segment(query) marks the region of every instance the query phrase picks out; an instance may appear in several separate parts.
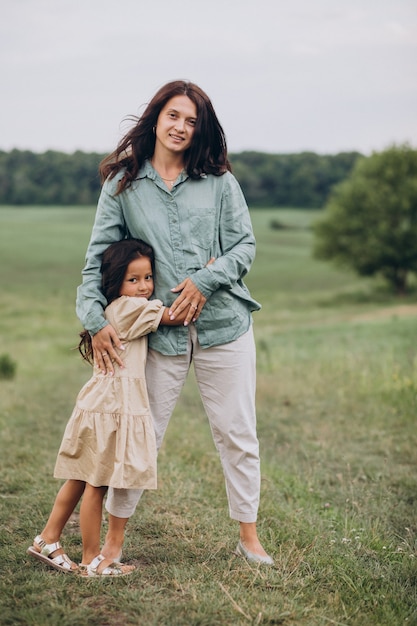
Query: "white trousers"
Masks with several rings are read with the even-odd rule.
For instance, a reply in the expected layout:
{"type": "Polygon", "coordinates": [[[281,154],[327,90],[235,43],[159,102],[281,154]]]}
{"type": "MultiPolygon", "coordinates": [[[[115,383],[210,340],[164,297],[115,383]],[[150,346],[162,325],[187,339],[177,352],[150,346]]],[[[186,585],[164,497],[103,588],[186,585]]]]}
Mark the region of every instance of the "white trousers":
{"type": "MultiPolygon", "coordinates": [[[[255,345],[252,328],[235,341],[203,350],[199,344],[195,327],[190,324],[189,331],[188,351],[186,355],[167,356],[149,349],[146,370],[146,378],[158,449],[161,445],[164,435],[192,362],[194,366],[195,376],[205,411],[208,417],[214,442],[220,457],[224,474],[231,518],[243,522],[256,522],[259,503],[260,477],[259,445],[256,433],[255,393],[256,385],[256,368],[255,345]]],[[[106,504],[107,511],[116,517],[127,518],[133,514],[143,491],[109,488],[106,504]]]]}

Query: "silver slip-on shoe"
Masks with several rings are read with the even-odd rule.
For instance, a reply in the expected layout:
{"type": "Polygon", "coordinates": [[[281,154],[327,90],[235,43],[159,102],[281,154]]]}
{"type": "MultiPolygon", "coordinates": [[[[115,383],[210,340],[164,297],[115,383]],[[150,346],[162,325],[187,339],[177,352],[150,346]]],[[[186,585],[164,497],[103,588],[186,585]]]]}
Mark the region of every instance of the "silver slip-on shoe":
{"type": "Polygon", "coordinates": [[[244,557],[248,562],[257,564],[274,565],[274,561],[269,555],[263,556],[254,553],[246,549],[242,542],[240,540],[236,548],[236,554],[244,557]]]}

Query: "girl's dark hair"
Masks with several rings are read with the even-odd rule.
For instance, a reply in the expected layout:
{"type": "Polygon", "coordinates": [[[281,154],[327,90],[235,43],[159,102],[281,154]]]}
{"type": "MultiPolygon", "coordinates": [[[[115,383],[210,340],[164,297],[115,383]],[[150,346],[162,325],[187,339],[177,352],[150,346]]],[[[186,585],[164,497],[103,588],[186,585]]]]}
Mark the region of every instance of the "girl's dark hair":
{"type": "Polygon", "coordinates": [[[191,178],[196,179],[203,174],[221,175],[231,168],[227,155],[227,147],[225,135],[209,98],[203,90],[193,83],[183,80],[178,80],[168,83],[159,89],[147,106],[141,117],[132,116],[130,119],[135,122],[134,126],[119,143],[116,150],[102,160],[99,169],[102,182],[109,177],[112,178],[124,167],[126,172],[118,184],[117,193],[121,193],[124,189],[128,188],[136,177],[145,160],[151,158],[154,152],[155,144],[155,135],[154,128],[161,110],[172,97],[185,94],[197,107],[197,117],[192,144],[184,155],[186,172],[191,178]]]}
{"type": "MultiPolygon", "coordinates": [[[[140,239],[125,239],[112,244],[103,252],[101,267],[102,283],[101,288],[108,304],[118,298],[125,274],[128,266],[134,259],[142,257],[148,257],[151,263],[152,272],[154,273],[155,269],[155,261],[153,248],[148,244],[140,239]]],[[[83,358],[90,363],[93,363],[93,354],[91,337],[88,331],[84,330],[80,335],[81,339],[79,344],[78,349],[83,358]]]]}

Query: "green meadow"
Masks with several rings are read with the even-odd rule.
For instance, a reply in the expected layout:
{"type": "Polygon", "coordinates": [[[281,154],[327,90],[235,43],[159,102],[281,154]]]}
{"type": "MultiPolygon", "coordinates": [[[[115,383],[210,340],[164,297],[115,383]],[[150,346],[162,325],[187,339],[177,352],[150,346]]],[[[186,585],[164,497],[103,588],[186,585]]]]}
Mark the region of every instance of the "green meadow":
{"type": "MultiPolygon", "coordinates": [[[[365,280],[311,258],[312,235],[309,226],[318,212],[298,210],[254,210],[252,217],[258,244],[257,257],[246,283],[264,308],[253,316],[258,352],[258,430],[262,457],[262,488],[258,527],[265,548],[274,557],[275,567],[254,567],[234,555],[239,530],[229,516],[221,469],[192,375],[188,381],[171,422],[159,459],[159,489],[145,495],[128,528],[123,559],[138,566],[135,574],[118,580],[88,579],[64,575],[30,558],[25,551],[43,526],[60,483],[52,477],[56,453],[77,392],[91,372],[75,350],[81,328],[74,311],[75,294],[94,217],[94,208],[28,208],[4,207],[0,209],[0,468],[0,624],[4,625],[191,626],[291,625],[312,626],[389,626],[417,624],[417,321],[417,292],[398,301],[380,282],[365,280]],[[1,363],[13,361],[16,375],[8,379],[1,363]],[[277,219],[282,228],[270,228],[277,219]]],[[[77,561],[82,556],[77,511],[61,537],[68,554],[77,561]]]]}

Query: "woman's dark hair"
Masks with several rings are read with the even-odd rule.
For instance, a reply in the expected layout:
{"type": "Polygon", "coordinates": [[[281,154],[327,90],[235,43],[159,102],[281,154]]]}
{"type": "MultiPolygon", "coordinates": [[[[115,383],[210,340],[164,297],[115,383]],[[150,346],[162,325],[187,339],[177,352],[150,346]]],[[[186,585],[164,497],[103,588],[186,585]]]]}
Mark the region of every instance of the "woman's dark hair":
{"type": "Polygon", "coordinates": [[[117,149],[101,161],[99,169],[102,182],[109,177],[112,178],[124,167],[125,173],[118,185],[117,194],[128,188],[136,177],[145,160],[151,158],[154,152],[155,144],[155,134],[154,130],[159,114],[168,101],[172,98],[179,95],[186,95],[197,107],[197,118],[192,143],[189,149],[184,153],[185,167],[188,175],[192,178],[197,179],[203,174],[221,175],[231,168],[227,155],[227,146],[224,132],[208,96],[203,90],[193,83],[183,80],[178,80],[168,83],[159,89],[147,106],[141,117],[130,117],[136,124],[124,137],[119,143],[117,149]]]}
{"type": "MultiPolygon", "coordinates": [[[[152,272],[154,273],[155,269],[155,261],[153,248],[148,244],[140,239],[125,239],[112,244],[103,252],[101,267],[102,283],[101,287],[108,304],[109,304],[119,297],[120,291],[127,268],[131,261],[137,258],[144,257],[148,257],[151,263],[152,272]]],[[[85,329],[80,335],[81,339],[79,344],[78,349],[83,358],[90,363],[93,363],[93,354],[91,336],[85,329]]]]}

